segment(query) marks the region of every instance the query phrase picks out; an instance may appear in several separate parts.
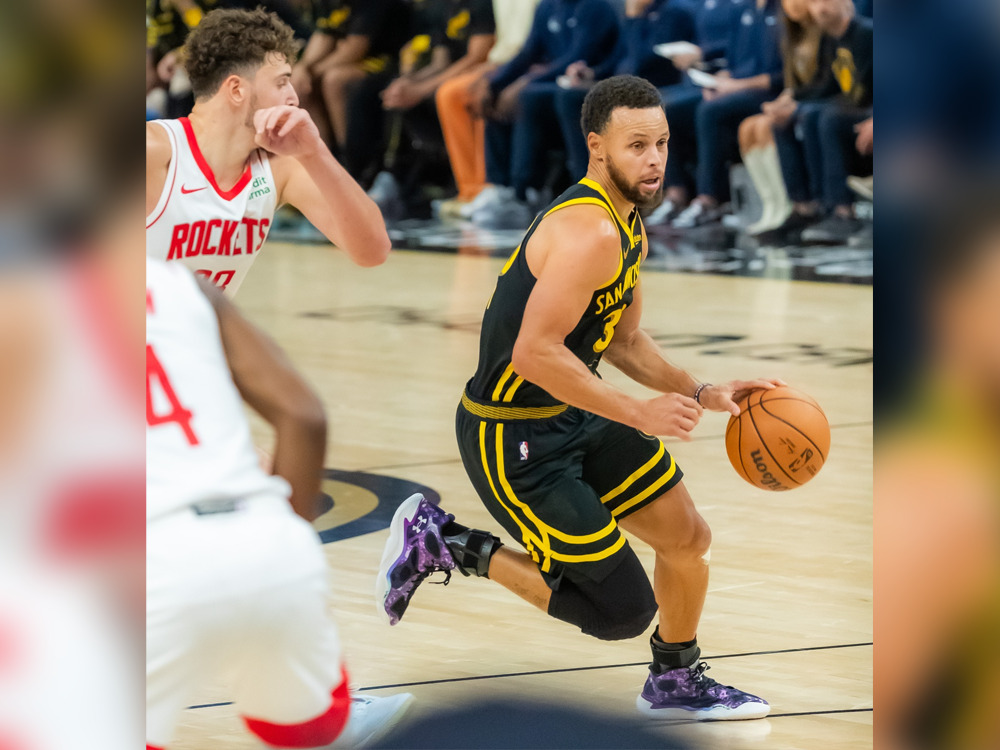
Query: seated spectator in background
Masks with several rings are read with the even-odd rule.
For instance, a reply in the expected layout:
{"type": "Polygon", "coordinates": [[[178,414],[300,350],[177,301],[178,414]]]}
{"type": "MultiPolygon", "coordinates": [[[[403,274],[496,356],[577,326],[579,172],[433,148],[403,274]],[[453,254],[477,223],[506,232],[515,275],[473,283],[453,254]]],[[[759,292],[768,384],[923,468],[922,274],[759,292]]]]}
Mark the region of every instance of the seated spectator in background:
{"type": "Polygon", "coordinates": [[[439,119],[458,193],[454,199],[443,201],[438,205],[438,216],[459,217],[486,186],[485,150],[484,137],[485,122],[481,111],[475,110],[489,84],[487,76],[516,55],[527,38],[539,0],[493,0],[493,11],[496,30],[495,43],[488,54],[487,62],[444,81],[437,89],[436,100],[439,119]]]}
{"type": "Polygon", "coordinates": [[[292,83],[304,108],[308,110],[325,141],[335,149],[338,157],[355,179],[377,159],[381,131],[381,101],[378,94],[395,76],[397,54],[407,38],[409,7],[403,0],[312,0],[311,13],[314,30],[307,43],[300,59],[293,69],[292,83]],[[365,83],[356,97],[351,93],[365,83]]]}
{"type": "Polygon", "coordinates": [[[739,142],[743,162],[761,198],[764,209],[759,220],[746,229],[752,234],[761,234],[783,225],[793,211],[778,155],[773,132],[774,127],[787,127],[794,119],[800,104],[834,95],[835,85],[830,67],[833,53],[832,45],[822,44],[823,32],[811,21],[806,0],[782,0],[782,28],[781,50],[784,67],[785,89],[778,98],[762,105],[762,113],[748,118],[739,126],[739,142]]]}
{"type": "Polygon", "coordinates": [[[406,210],[402,196],[411,192],[412,184],[399,185],[410,181],[399,174],[400,148],[404,143],[438,142],[442,140],[434,98],[440,84],[482,67],[495,40],[495,27],[492,0],[426,0],[425,31],[410,41],[416,55],[425,47],[431,52],[427,65],[404,67],[405,60],[401,61],[402,75],[392,81],[381,94],[383,108],[390,113],[392,136],[383,163],[384,169],[376,178],[369,195],[380,207],[386,219],[402,218],[406,210]]]}
{"type": "Polygon", "coordinates": [[[488,118],[485,131],[487,179],[491,184],[474,202],[473,221],[483,226],[522,228],[529,224],[533,214],[527,203],[527,190],[534,185],[544,146],[558,130],[552,95],[557,79],[571,64],[581,61],[589,66],[596,66],[613,54],[617,44],[619,31],[617,14],[607,0],[542,0],[536,11],[530,33],[521,52],[491,76],[480,106],[488,118]]]}
{"type": "MultiPolygon", "coordinates": [[[[730,34],[732,6],[745,0],[675,0],[677,7],[690,13],[694,24],[694,50],[672,55],[669,62],[681,73],[681,82],[661,87],[660,92],[665,106],[676,106],[686,102],[688,106],[695,106],[703,97],[701,89],[695,85],[685,73],[690,69],[713,70],[724,66],[724,55],[730,34]]],[[[672,222],[688,203],[690,185],[685,170],[681,169],[674,174],[676,184],[671,185],[669,179],[664,186],[664,201],[643,220],[646,225],[651,226],[672,222]]]]}
{"type": "Polygon", "coordinates": [[[589,149],[579,126],[583,100],[593,82],[614,75],[635,75],[646,79],[659,88],[678,83],[682,74],[671,61],[655,53],[652,49],[658,44],[680,41],[693,42],[695,37],[694,14],[692,7],[676,0],[627,0],[625,4],[625,16],[616,54],[594,69],[581,61],[573,64],[566,70],[565,87],[554,91],[554,104],[565,144],[570,180],[577,181],[586,175],[589,159],[589,149]]]}
{"type": "Polygon", "coordinates": [[[187,115],[193,105],[190,83],[180,63],[180,51],[189,31],[199,24],[205,12],[217,4],[217,0],[146,0],[146,74],[147,120],[165,117],[174,119],[187,115]]]}
{"type": "Polygon", "coordinates": [[[733,5],[730,10],[730,35],[725,49],[726,69],[716,73],[714,85],[702,88],[700,98],[688,96],[666,104],[667,119],[671,126],[671,156],[667,163],[665,185],[676,190],[671,195],[682,201],[687,197],[688,171],[694,164],[697,197],[671,222],[678,228],[690,228],[718,220],[723,215],[721,204],[728,199],[729,185],[727,165],[739,157],[737,134],[739,125],[745,118],[760,111],[761,105],[780,91],[783,83],[778,24],[779,0],[749,0],[733,5]]]}
{"type": "MultiPolygon", "coordinates": [[[[834,91],[839,91],[839,95],[815,105],[801,107],[794,126],[776,127],[775,136],[784,177],[793,205],[793,214],[780,229],[792,234],[801,229],[801,242],[842,244],[864,227],[853,216],[853,197],[846,180],[850,174],[871,174],[871,157],[859,153],[859,147],[869,148],[872,138],[859,139],[855,127],[872,117],[873,91],[873,30],[871,20],[856,16],[852,0],[808,0],[810,15],[828,38],[824,43],[832,46],[834,91]]],[[[786,240],[794,241],[793,234],[786,240]]]]}

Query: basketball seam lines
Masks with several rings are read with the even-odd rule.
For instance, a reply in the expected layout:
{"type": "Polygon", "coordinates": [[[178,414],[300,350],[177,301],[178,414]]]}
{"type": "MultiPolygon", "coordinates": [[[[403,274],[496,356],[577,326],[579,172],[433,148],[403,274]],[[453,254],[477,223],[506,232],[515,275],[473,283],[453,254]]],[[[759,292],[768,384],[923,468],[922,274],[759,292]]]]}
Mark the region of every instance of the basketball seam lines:
{"type": "MultiPolygon", "coordinates": [[[[791,481],[797,486],[801,486],[802,483],[791,477],[771,451],[763,439],[759,439],[759,443],[769,455],[777,468],[791,481]]],[[[752,407],[748,405],[747,414],[753,424],[754,429],[760,438],[760,432],[753,417],[752,411],[752,407]]],[[[761,406],[760,401],[753,406],[761,406]]]]}
{"type": "Polygon", "coordinates": [[[782,422],[797,432],[812,445],[820,455],[825,464],[826,457],[813,440],[797,427],[778,415],[767,410],[764,404],[766,402],[761,402],[760,406],[765,413],[782,422]]]}

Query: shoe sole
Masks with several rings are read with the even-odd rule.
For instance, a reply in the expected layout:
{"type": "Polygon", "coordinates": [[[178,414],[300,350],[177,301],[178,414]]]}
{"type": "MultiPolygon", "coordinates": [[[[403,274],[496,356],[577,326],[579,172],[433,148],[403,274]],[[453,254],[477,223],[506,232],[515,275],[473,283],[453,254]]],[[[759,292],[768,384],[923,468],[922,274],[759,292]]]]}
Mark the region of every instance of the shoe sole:
{"type": "Polygon", "coordinates": [[[382,619],[390,625],[394,624],[385,608],[385,601],[391,589],[391,584],[389,580],[389,569],[401,559],[404,550],[405,536],[404,527],[408,514],[412,515],[421,501],[425,499],[422,494],[416,493],[402,502],[395,512],[390,523],[390,534],[385,545],[376,580],[375,591],[377,609],[382,619]]]}
{"type": "Polygon", "coordinates": [[[410,693],[404,693],[393,696],[387,696],[381,700],[390,701],[398,699],[395,711],[385,720],[374,728],[369,734],[362,738],[351,738],[352,742],[349,746],[340,740],[327,747],[331,750],[339,750],[343,748],[365,748],[378,742],[400,723],[414,702],[414,696],[410,693]]]}
{"type": "Polygon", "coordinates": [[[763,718],[769,714],[770,708],[769,704],[754,703],[745,703],[735,708],[730,708],[719,706],[708,709],[655,708],[645,699],[640,694],[636,700],[636,706],[639,713],[646,717],[658,720],[691,721],[749,720],[763,718]]]}

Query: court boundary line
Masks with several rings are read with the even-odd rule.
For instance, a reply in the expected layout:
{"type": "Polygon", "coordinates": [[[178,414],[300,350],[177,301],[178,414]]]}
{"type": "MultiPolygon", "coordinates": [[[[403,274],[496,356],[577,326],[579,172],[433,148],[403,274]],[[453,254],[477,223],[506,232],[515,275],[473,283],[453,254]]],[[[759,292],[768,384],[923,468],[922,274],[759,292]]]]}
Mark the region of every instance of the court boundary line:
{"type": "MultiPolygon", "coordinates": [[[[648,666],[648,661],[630,663],[558,668],[554,669],[448,678],[414,682],[368,686],[357,688],[356,692],[385,689],[411,687],[504,678],[530,676],[644,666],[648,666]]],[[[749,652],[708,656],[703,658],[710,660],[750,656],[769,655],[873,646],[873,642],[863,642],[859,643],[842,644],[749,652]]],[[[787,716],[860,711],[873,709],[836,709],[828,711],[807,712],[783,714],[776,714],[769,718],[787,716]]],[[[199,709],[232,705],[232,700],[214,703],[200,704],[186,707],[190,709],[199,709]]]]}
{"type": "MultiPolygon", "coordinates": [[[[369,472],[386,471],[400,469],[419,468],[427,466],[442,466],[452,464],[461,463],[461,458],[451,458],[447,459],[435,459],[424,461],[409,462],[400,464],[369,466],[356,471],[369,472]]],[[[873,420],[837,424],[831,424],[829,429],[834,430],[843,428],[847,429],[868,426],[873,426],[873,420]]],[[[688,442],[704,442],[710,440],[718,440],[723,439],[724,435],[713,434],[694,437],[688,442]]]]}

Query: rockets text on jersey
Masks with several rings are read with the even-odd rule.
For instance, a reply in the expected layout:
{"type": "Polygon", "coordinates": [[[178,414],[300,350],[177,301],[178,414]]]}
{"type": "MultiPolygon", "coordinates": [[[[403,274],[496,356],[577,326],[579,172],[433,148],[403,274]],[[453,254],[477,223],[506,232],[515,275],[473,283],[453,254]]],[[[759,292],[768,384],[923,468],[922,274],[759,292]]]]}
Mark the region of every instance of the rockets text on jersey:
{"type": "Polygon", "coordinates": [[[149,257],[167,261],[179,261],[196,273],[210,280],[231,296],[236,292],[266,239],[276,205],[277,189],[266,153],[258,149],[251,155],[245,170],[236,184],[225,191],[219,186],[199,147],[189,119],[154,121],[166,130],[173,151],[163,189],[156,206],[146,220],[146,250],[149,257]]]}

